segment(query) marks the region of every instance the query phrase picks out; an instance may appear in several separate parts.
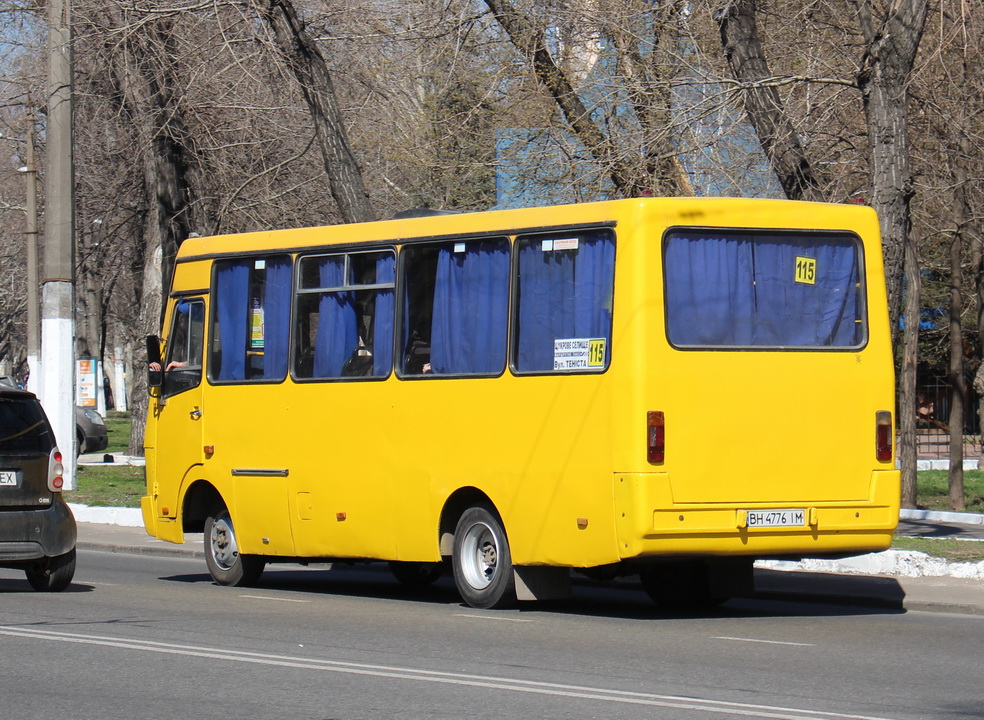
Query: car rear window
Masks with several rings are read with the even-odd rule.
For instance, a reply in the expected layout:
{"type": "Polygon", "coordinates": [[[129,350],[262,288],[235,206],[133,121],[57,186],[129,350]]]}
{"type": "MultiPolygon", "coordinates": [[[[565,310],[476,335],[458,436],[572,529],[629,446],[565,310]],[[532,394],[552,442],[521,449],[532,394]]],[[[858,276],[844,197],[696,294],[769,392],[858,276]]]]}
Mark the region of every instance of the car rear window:
{"type": "Polygon", "coordinates": [[[54,445],[48,423],[37,401],[30,398],[10,398],[0,397],[0,454],[19,454],[48,453],[54,445]]]}

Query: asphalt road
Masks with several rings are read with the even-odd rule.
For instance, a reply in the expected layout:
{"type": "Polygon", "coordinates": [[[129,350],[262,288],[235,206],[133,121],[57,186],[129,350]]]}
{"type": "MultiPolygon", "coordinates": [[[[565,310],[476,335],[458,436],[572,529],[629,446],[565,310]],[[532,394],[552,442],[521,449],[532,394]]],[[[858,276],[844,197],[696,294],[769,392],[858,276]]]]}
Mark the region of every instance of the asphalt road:
{"type": "Polygon", "coordinates": [[[760,600],[736,600],[711,613],[687,616],[660,615],[638,589],[580,586],[573,600],[509,611],[483,612],[462,606],[448,578],[425,591],[407,592],[382,571],[357,568],[330,571],[273,565],[257,589],[222,588],[212,584],[199,559],[81,551],[75,584],[64,594],[32,593],[21,573],[0,569],[0,695],[4,718],[306,718],[344,720],[367,718],[729,718],[853,719],[984,718],[980,657],[984,642],[984,617],[941,613],[903,612],[760,600]]]}

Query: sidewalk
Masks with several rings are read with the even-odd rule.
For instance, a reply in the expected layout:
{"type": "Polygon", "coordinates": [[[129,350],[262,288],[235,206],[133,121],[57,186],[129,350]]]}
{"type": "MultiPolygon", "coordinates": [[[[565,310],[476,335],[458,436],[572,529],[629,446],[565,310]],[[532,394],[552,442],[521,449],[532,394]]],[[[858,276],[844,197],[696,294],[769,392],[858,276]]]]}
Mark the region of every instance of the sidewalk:
{"type": "MultiPolygon", "coordinates": [[[[885,574],[885,561],[894,556],[896,566],[901,558],[924,554],[887,551],[838,561],[811,561],[775,564],[771,561],[756,563],[756,598],[812,602],[902,610],[919,610],[984,615],[984,562],[979,563],[982,575],[976,578],[956,577],[952,575],[928,576],[924,574],[915,576],[885,574]],[[830,563],[827,567],[813,565],[817,563],[830,563]]],[[[180,545],[164,542],[148,536],[139,521],[139,510],[121,514],[119,509],[74,507],[79,524],[78,548],[127,553],[180,556],[204,559],[202,535],[188,536],[186,544],[180,545]],[[115,509],[115,517],[133,524],[109,524],[103,520],[84,519],[93,515],[109,517],[115,509]]],[[[931,534],[939,531],[943,521],[906,520],[900,527],[913,527],[912,534],[931,534]]],[[[984,533],[984,523],[951,523],[946,523],[951,535],[984,533]]]]}

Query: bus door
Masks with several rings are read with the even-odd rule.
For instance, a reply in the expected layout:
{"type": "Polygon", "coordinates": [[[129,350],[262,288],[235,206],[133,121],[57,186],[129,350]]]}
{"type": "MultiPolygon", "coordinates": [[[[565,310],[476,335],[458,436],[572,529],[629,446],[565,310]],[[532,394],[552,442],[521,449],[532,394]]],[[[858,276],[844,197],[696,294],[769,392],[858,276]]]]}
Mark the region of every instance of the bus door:
{"type": "Polygon", "coordinates": [[[166,448],[166,452],[156,452],[157,475],[161,488],[167,488],[176,495],[157,497],[157,518],[177,518],[177,495],[189,470],[204,463],[203,432],[205,422],[203,396],[203,358],[206,306],[204,297],[182,297],[175,305],[165,348],[163,385],[157,407],[157,448],[166,448]]]}

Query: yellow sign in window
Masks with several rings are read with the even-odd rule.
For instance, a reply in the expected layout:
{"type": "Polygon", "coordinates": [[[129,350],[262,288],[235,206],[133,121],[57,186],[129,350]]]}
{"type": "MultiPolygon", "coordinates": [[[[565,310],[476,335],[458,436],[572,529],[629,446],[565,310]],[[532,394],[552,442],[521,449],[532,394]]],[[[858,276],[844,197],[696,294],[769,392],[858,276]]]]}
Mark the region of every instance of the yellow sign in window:
{"type": "Polygon", "coordinates": [[[591,339],[589,349],[589,367],[601,367],[605,365],[606,345],[606,339],[591,339]]]}
{"type": "Polygon", "coordinates": [[[815,258],[801,257],[797,256],[795,270],[795,282],[809,284],[815,284],[817,268],[817,262],[815,258]]]}

